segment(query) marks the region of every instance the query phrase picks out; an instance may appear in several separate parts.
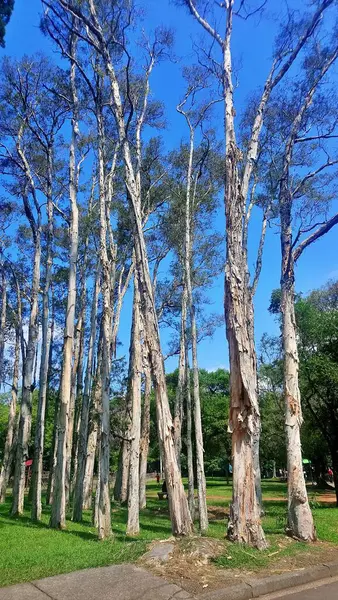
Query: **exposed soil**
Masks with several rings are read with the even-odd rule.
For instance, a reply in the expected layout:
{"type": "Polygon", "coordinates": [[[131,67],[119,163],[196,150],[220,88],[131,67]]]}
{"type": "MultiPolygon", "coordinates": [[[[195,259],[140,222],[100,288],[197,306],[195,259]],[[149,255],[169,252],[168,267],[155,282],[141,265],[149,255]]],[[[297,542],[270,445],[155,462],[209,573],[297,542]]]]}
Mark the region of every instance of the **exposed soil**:
{"type": "MultiPolygon", "coordinates": [[[[175,549],[167,563],[155,563],[144,565],[157,575],[165,577],[169,581],[178,585],[192,594],[199,594],[221,588],[238,584],[249,579],[265,577],[306,568],[310,566],[338,560],[338,549],[335,545],[323,542],[318,542],[307,552],[305,551],[297,555],[284,557],[265,568],[257,569],[255,562],[255,556],[250,554],[250,550],[244,550],[252,559],[254,570],[242,568],[238,569],[224,568],[217,567],[211,560],[225,553],[225,543],[219,540],[197,537],[175,541],[175,549]]],[[[288,537],[280,543],[281,551],[287,544],[294,543],[288,537]]]]}

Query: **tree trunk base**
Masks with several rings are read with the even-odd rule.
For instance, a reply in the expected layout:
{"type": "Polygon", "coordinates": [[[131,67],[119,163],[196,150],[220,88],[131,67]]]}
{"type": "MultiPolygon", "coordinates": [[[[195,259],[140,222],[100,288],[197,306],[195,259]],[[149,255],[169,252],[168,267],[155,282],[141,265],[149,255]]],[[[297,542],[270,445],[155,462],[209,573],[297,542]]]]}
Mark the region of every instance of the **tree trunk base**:
{"type": "Polygon", "coordinates": [[[256,548],[260,550],[264,550],[268,548],[268,544],[265,538],[263,530],[260,523],[247,522],[240,527],[238,522],[232,520],[230,515],[226,537],[230,541],[236,543],[242,544],[246,544],[256,548]]]}
{"type": "Polygon", "coordinates": [[[311,510],[307,501],[305,504],[298,505],[298,506],[289,508],[288,515],[288,523],[286,529],[286,534],[296,540],[304,542],[315,542],[317,539],[316,529],[314,525],[311,510]]]}

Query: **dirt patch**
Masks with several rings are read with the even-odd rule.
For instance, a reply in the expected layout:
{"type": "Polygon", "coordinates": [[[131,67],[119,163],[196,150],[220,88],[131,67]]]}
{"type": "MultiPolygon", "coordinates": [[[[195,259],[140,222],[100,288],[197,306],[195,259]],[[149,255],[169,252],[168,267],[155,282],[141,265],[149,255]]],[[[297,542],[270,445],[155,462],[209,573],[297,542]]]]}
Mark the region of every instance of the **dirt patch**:
{"type": "MultiPolygon", "coordinates": [[[[176,540],[174,551],[167,563],[163,564],[146,565],[151,571],[167,580],[180,586],[192,594],[198,594],[238,584],[251,578],[261,578],[293,571],[324,563],[325,562],[338,561],[338,549],[335,545],[323,542],[319,542],[298,554],[280,558],[276,556],[274,562],[267,567],[257,568],[255,556],[252,555],[252,567],[244,568],[219,567],[212,560],[218,557],[227,555],[229,548],[225,541],[197,537],[188,539],[176,540]]],[[[289,544],[294,543],[290,538],[284,537],[280,545],[280,552],[289,544]]],[[[251,556],[250,549],[244,551],[244,552],[251,556]]]]}
{"type": "Polygon", "coordinates": [[[229,517],[229,512],[228,508],[219,506],[208,506],[208,515],[209,521],[223,521],[229,517]]]}

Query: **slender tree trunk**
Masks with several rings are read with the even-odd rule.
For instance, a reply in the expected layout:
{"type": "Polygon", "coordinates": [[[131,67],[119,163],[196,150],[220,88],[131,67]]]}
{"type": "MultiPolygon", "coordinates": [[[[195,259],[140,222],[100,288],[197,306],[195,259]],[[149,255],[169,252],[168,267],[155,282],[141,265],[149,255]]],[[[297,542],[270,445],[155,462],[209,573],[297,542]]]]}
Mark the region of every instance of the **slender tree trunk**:
{"type": "Polygon", "coordinates": [[[187,294],[185,283],[182,291],[181,312],[181,321],[180,344],[179,364],[178,371],[178,382],[175,400],[174,425],[174,437],[177,461],[179,469],[181,470],[182,433],[183,411],[184,395],[186,387],[186,331],[187,309],[187,294]]]}
{"type": "Polygon", "coordinates": [[[284,362],[284,386],[285,408],[285,420],[287,444],[288,498],[288,515],[287,532],[293,537],[306,541],[314,541],[317,537],[308,500],[305,480],[303,470],[300,430],[303,419],[302,418],[301,400],[299,386],[299,361],[296,334],[296,323],[294,305],[294,266],[292,236],[292,199],[288,185],[289,162],[291,158],[290,145],[288,145],[285,157],[283,176],[281,180],[279,204],[280,204],[281,236],[281,252],[282,256],[281,273],[281,291],[282,331],[284,362]]]}
{"type": "Polygon", "coordinates": [[[140,501],[140,509],[146,508],[146,492],[147,470],[147,465],[149,448],[150,438],[150,409],[151,387],[151,377],[150,368],[148,362],[148,357],[144,356],[143,366],[144,378],[144,399],[143,414],[141,428],[140,455],[140,489],[139,493],[140,501]]]}
{"type": "MultiPolygon", "coordinates": [[[[192,525],[186,497],[177,464],[174,443],[172,435],[173,424],[169,406],[166,384],[163,358],[161,350],[158,324],[142,224],[141,207],[141,145],[140,134],[145,115],[147,98],[149,93],[149,84],[147,85],[143,110],[136,127],[136,146],[137,166],[135,171],[133,164],[132,153],[127,133],[122,101],[119,84],[99,20],[97,16],[94,2],[90,0],[90,16],[94,23],[99,36],[98,42],[107,71],[114,103],[114,112],[116,120],[119,138],[124,160],[126,185],[134,220],[134,242],[136,261],[145,331],[145,338],[148,348],[156,400],[159,442],[162,449],[173,534],[178,535],[187,535],[192,531],[192,525]]],[[[104,469],[101,468],[101,484],[105,480],[104,469]]],[[[102,438],[105,439],[105,428],[102,427],[102,438]]],[[[103,414],[105,414],[105,402],[103,402],[103,414]]],[[[103,452],[101,443],[101,467],[103,452]]]]}
{"type": "Polygon", "coordinates": [[[306,541],[315,541],[316,535],[311,510],[309,505],[303,469],[300,430],[302,422],[302,416],[299,386],[298,382],[299,372],[299,364],[296,334],[296,327],[294,307],[294,293],[293,278],[289,278],[282,281],[282,304],[283,326],[284,372],[285,420],[287,439],[288,500],[288,517],[287,532],[293,537],[306,541]]]}
{"type": "Polygon", "coordinates": [[[73,59],[76,53],[77,35],[72,32],[70,45],[71,65],[71,83],[73,107],[72,124],[72,138],[70,148],[69,173],[70,181],[71,222],[70,227],[70,257],[67,306],[63,352],[63,358],[60,388],[60,402],[58,423],[57,450],[57,461],[55,469],[55,476],[50,526],[56,528],[66,528],[66,488],[67,437],[68,415],[70,404],[71,388],[72,360],[74,337],[74,327],[76,296],[76,271],[78,252],[78,212],[77,199],[78,177],[76,156],[78,132],[78,103],[75,78],[76,66],[73,59]]]}
{"type": "Polygon", "coordinates": [[[3,383],[4,377],[4,358],[5,336],[6,319],[7,311],[7,282],[5,270],[4,266],[2,266],[2,275],[1,298],[1,302],[0,325],[0,388],[3,383]]]}
{"type": "Polygon", "coordinates": [[[206,483],[204,469],[204,453],[201,414],[199,386],[199,376],[197,352],[197,336],[196,313],[193,296],[191,277],[192,259],[192,236],[191,232],[193,195],[191,193],[192,175],[194,148],[194,130],[190,125],[190,147],[187,177],[186,202],[185,213],[185,249],[184,253],[185,257],[185,278],[187,293],[187,297],[190,315],[191,329],[192,356],[193,378],[194,421],[195,429],[196,453],[197,475],[197,482],[200,528],[202,533],[206,532],[208,528],[208,522],[206,498],[206,483]]]}
{"type": "Polygon", "coordinates": [[[139,480],[140,446],[141,414],[141,385],[142,363],[141,329],[140,304],[140,299],[138,285],[137,273],[135,273],[134,280],[134,291],[133,310],[129,359],[129,388],[128,393],[131,397],[132,416],[131,417],[131,440],[130,444],[129,477],[128,510],[127,535],[131,536],[139,534],[139,480]]]}
{"type": "Polygon", "coordinates": [[[66,473],[65,485],[66,501],[66,505],[69,504],[72,488],[72,477],[74,470],[72,467],[72,459],[74,455],[73,449],[74,447],[74,426],[76,409],[76,405],[81,403],[81,399],[78,393],[79,389],[83,386],[78,384],[78,378],[82,374],[78,372],[81,360],[81,348],[84,326],[86,307],[86,295],[85,266],[86,260],[84,260],[84,267],[82,271],[82,277],[83,277],[80,296],[80,310],[75,329],[74,351],[74,355],[71,378],[71,389],[68,415],[67,438],[66,444],[67,448],[66,473]]]}
{"type": "Polygon", "coordinates": [[[111,347],[112,337],[111,333],[112,321],[111,299],[112,295],[112,274],[107,245],[108,225],[107,221],[111,216],[107,212],[107,204],[105,180],[104,130],[101,112],[101,107],[98,107],[97,114],[99,141],[99,192],[100,214],[100,258],[102,270],[102,298],[103,302],[102,315],[102,364],[101,369],[102,389],[101,403],[102,409],[101,430],[100,465],[100,481],[98,507],[98,536],[100,540],[110,537],[112,533],[111,526],[110,472],[110,384],[111,362],[111,347]]]}
{"type": "Polygon", "coordinates": [[[42,483],[43,461],[45,426],[45,419],[47,395],[50,338],[51,334],[49,320],[49,304],[50,286],[52,275],[52,265],[53,261],[52,254],[53,226],[52,180],[52,150],[50,147],[47,157],[48,163],[47,216],[48,220],[47,229],[47,255],[46,262],[45,283],[42,303],[43,307],[42,314],[42,343],[40,367],[39,382],[39,391],[37,420],[35,436],[31,487],[32,493],[32,501],[31,516],[32,520],[40,520],[42,512],[42,483]]]}
{"type": "Polygon", "coordinates": [[[333,476],[333,480],[335,488],[336,500],[336,505],[338,508],[338,448],[333,447],[332,446],[330,450],[331,452],[332,464],[333,476]]]}
{"type": "Polygon", "coordinates": [[[188,346],[186,346],[186,362],[185,367],[186,373],[185,377],[186,381],[185,389],[186,401],[186,426],[187,430],[186,435],[187,458],[188,474],[188,501],[189,509],[192,521],[194,521],[195,514],[194,483],[193,449],[192,444],[192,406],[191,399],[190,376],[188,346]]]}
{"type": "Polygon", "coordinates": [[[88,348],[88,353],[86,375],[80,422],[78,453],[78,462],[77,466],[74,493],[73,521],[82,521],[82,510],[84,498],[84,481],[86,469],[88,426],[90,402],[91,383],[92,377],[94,351],[97,323],[97,309],[100,284],[100,278],[99,269],[96,270],[95,282],[93,292],[91,312],[91,324],[88,348]]]}
{"type": "Polygon", "coordinates": [[[83,509],[91,509],[92,501],[93,480],[95,461],[95,454],[98,453],[100,423],[102,416],[102,408],[101,404],[102,394],[102,382],[101,378],[102,360],[102,354],[103,350],[102,341],[102,328],[100,328],[100,334],[97,353],[97,363],[96,374],[93,389],[93,411],[90,430],[88,436],[86,466],[83,484],[83,509]]]}
{"type": "Polygon", "coordinates": [[[59,392],[55,400],[54,415],[53,435],[50,459],[49,470],[49,474],[47,486],[46,497],[46,506],[51,505],[53,502],[54,487],[55,477],[55,469],[57,461],[58,435],[59,407],[60,409],[59,392]]]}
{"type": "Polygon", "coordinates": [[[276,462],[277,461],[273,460],[273,472],[272,477],[275,478],[277,477],[276,468],[276,462]]]}
{"type": "Polygon", "coordinates": [[[11,512],[12,516],[23,514],[24,502],[25,478],[25,464],[28,457],[28,447],[30,438],[31,426],[32,398],[32,388],[35,353],[38,337],[38,292],[40,277],[40,261],[41,255],[40,236],[36,243],[34,261],[31,308],[28,331],[28,340],[25,361],[23,368],[23,385],[18,436],[16,454],[16,458],[13,489],[13,502],[11,512]]]}
{"type": "Polygon", "coordinates": [[[130,415],[127,409],[128,417],[128,426],[124,433],[125,438],[121,442],[118,461],[118,469],[114,489],[114,499],[122,504],[126,504],[128,500],[129,486],[129,474],[130,456],[130,452],[131,420],[130,415]]]}
{"type": "Polygon", "coordinates": [[[35,189],[29,166],[25,156],[21,148],[21,131],[17,145],[18,152],[25,166],[26,177],[32,194],[35,207],[37,211],[37,220],[34,218],[26,190],[23,197],[23,201],[26,214],[30,215],[29,219],[33,237],[34,247],[33,270],[32,278],[30,312],[28,328],[28,339],[23,368],[23,384],[19,423],[16,450],[15,466],[13,488],[13,499],[11,511],[12,516],[22,515],[24,508],[25,474],[25,464],[28,457],[31,428],[33,380],[34,364],[39,334],[38,313],[39,308],[38,303],[38,299],[40,280],[41,246],[41,217],[39,205],[37,201],[35,189]]]}
{"type": "Polygon", "coordinates": [[[98,467],[97,482],[95,495],[92,519],[93,525],[98,529],[99,523],[99,511],[100,491],[101,487],[100,476],[100,466],[101,436],[101,426],[99,422],[98,431],[97,448],[97,452],[98,456],[97,457],[98,467]]]}
{"type": "Polygon", "coordinates": [[[6,493],[11,471],[13,456],[14,432],[15,428],[18,391],[19,370],[20,354],[21,328],[22,327],[21,318],[19,305],[21,302],[18,297],[18,321],[16,326],[15,345],[12,386],[11,393],[11,400],[9,408],[8,424],[3,457],[3,461],[0,474],[0,503],[4,503],[6,498],[6,493]]]}

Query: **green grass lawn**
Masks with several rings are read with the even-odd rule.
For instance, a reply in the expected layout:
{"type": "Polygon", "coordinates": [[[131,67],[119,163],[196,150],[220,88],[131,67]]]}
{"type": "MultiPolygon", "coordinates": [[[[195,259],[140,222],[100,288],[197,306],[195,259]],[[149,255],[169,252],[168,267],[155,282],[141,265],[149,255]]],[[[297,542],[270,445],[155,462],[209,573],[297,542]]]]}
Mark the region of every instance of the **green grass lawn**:
{"type": "MultiPolygon", "coordinates": [[[[91,516],[89,512],[84,512],[84,519],[82,524],[73,523],[68,519],[66,531],[51,530],[48,526],[49,509],[44,507],[42,523],[34,524],[30,521],[29,503],[27,502],[25,515],[15,520],[9,516],[10,502],[0,506],[0,586],[26,581],[85,568],[136,561],[146,550],[149,541],[170,537],[171,532],[166,503],[157,500],[157,492],[159,488],[153,480],[148,485],[148,501],[147,508],[141,512],[141,532],[137,539],[130,539],[125,536],[127,513],[127,508],[114,505],[112,518],[114,539],[100,543],[97,539],[95,529],[91,524],[91,516]]],[[[247,567],[249,561],[253,568],[266,567],[275,555],[287,555],[298,554],[304,550],[305,545],[297,542],[288,542],[284,549],[280,550],[281,541],[284,540],[285,503],[280,500],[286,495],[286,484],[272,481],[263,481],[263,497],[277,499],[265,502],[266,513],[262,523],[270,543],[270,549],[264,553],[248,549],[225,542],[225,553],[217,561],[221,567],[247,567]]],[[[222,510],[228,506],[231,495],[231,488],[220,478],[208,479],[208,503],[213,511],[220,506],[219,515],[216,511],[210,524],[209,536],[223,540],[225,532],[225,520],[222,510]]],[[[313,510],[319,538],[338,545],[338,512],[337,508],[318,507],[317,501],[313,510]]],[[[316,501],[320,498],[316,495],[316,501]]]]}

